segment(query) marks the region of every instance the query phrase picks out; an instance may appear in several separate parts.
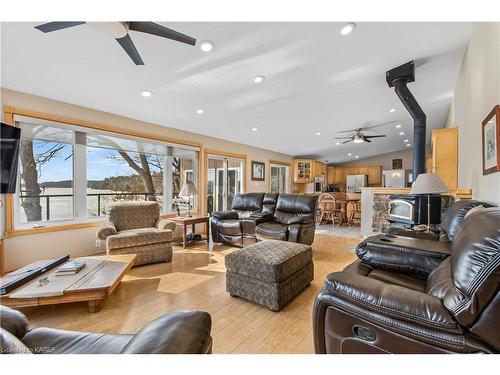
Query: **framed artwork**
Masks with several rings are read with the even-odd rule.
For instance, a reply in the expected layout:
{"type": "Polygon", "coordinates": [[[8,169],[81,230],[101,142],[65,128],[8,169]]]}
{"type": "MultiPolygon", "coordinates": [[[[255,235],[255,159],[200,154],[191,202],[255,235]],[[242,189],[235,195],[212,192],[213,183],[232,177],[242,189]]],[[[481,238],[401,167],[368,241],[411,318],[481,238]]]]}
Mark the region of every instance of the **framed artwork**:
{"type": "Polygon", "coordinates": [[[402,169],[402,159],[392,159],[392,169],[402,169]]]}
{"type": "Polygon", "coordinates": [[[251,163],[251,180],[256,181],[264,181],[265,179],[265,163],[261,162],[253,161],[251,163]]]}
{"type": "Polygon", "coordinates": [[[485,175],[500,171],[500,105],[496,105],[484,120],[482,123],[482,149],[483,171],[483,175],[485,175]]]}

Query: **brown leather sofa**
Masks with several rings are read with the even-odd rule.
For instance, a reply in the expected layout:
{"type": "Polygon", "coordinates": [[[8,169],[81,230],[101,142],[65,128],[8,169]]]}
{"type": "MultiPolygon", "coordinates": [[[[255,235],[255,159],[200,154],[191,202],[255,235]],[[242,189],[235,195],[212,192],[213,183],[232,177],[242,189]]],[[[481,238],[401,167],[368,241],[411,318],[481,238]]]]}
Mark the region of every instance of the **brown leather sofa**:
{"type": "Polygon", "coordinates": [[[0,306],[0,350],[2,354],[148,354],[210,354],[212,349],[211,326],[211,318],[208,313],[199,311],[179,311],[162,316],[146,325],[136,334],[111,334],[78,332],[47,328],[36,328],[29,331],[29,324],[25,315],[18,311],[4,306],[0,306]]]}
{"type": "Polygon", "coordinates": [[[317,197],[310,195],[263,193],[246,193],[237,195],[233,200],[231,210],[211,213],[211,232],[213,242],[241,246],[249,242],[253,242],[257,239],[274,239],[311,245],[314,239],[315,223],[315,216],[317,197]]]}
{"type": "Polygon", "coordinates": [[[333,273],[327,276],[324,287],[315,300],[313,318],[314,346],[317,353],[498,353],[500,349],[500,298],[500,208],[487,208],[479,211],[471,212],[455,230],[449,248],[420,248],[411,246],[415,243],[439,244],[439,241],[422,240],[400,237],[386,237],[397,242],[394,247],[379,245],[381,238],[365,241],[361,258],[342,271],[333,273]]]}

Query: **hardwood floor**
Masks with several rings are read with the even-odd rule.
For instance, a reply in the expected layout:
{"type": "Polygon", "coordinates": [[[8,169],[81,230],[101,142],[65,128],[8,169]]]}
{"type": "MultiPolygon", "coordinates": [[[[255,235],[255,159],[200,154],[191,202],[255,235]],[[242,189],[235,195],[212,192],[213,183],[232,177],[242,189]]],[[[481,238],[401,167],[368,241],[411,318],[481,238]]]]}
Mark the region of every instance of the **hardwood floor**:
{"type": "Polygon", "coordinates": [[[225,290],[225,279],[224,256],[236,249],[228,246],[216,245],[212,249],[205,243],[185,249],[174,247],[173,262],[132,268],[111,296],[104,300],[100,312],[90,314],[86,304],[81,303],[21,309],[29,317],[32,328],[42,326],[72,330],[117,333],[134,333],[150,321],[169,311],[184,309],[197,309],[210,312],[213,322],[212,332],[214,353],[313,353],[311,313],[314,299],[328,273],[340,270],[357,257],[350,250],[359,242],[355,239],[318,234],[313,245],[313,254],[315,278],[312,284],[279,312],[273,312],[264,307],[239,298],[230,297],[225,290]]]}

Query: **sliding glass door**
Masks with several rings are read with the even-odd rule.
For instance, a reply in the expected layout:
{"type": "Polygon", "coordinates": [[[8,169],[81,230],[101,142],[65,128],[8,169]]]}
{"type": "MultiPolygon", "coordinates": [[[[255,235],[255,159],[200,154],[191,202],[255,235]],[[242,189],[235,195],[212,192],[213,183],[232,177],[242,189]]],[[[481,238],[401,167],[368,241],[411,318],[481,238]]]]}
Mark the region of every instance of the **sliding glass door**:
{"type": "Polygon", "coordinates": [[[224,211],[230,209],[235,195],[242,192],[243,174],[243,160],[226,158],[213,155],[208,155],[207,184],[207,209],[208,213],[215,211],[224,211]]]}
{"type": "Polygon", "coordinates": [[[289,187],[288,183],[289,179],[289,167],[287,166],[271,164],[270,169],[271,167],[271,189],[270,189],[272,193],[284,193],[289,192],[289,187]]]}

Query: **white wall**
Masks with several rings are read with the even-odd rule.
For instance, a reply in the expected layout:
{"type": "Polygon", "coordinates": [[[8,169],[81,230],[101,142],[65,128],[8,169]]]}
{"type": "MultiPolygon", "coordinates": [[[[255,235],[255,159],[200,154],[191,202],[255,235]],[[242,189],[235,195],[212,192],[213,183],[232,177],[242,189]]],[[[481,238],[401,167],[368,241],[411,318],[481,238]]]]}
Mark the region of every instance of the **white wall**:
{"type": "Polygon", "coordinates": [[[403,169],[413,169],[413,148],[388,153],[377,155],[370,157],[344,163],[338,164],[343,167],[372,166],[376,166],[381,165],[383,170],[392,169],[392,159],[402,159],[403,165],[403,169]]]}
{"type": "MultiPolygon", "coordinates": [[[[10,90],[2,88],[0,90],[1,120],[4,121],[4,115],[3,106],[10,106],[28,110],[98,123],[125,129],[139,129],[146,133],[157,134],[176,139],[200,143],[204,148],[231,153],[244,154],[248,157],[245,170],[248,182],[246,191],[264,192],[269,190],[269,160],[277,160],[291,164],[292,156],[237,143],[171,128],[156,124],[148,123],[104,112],[10,90]],[[266,178],[265,182],[257,181],[251,181],[250,176],[251,160],[266,162],[266,178]]],[[[12,270],[40,259],[46,259],[64,255],[79,256],[96,253],[103,250],[95,247],[95,228],[83,228],[85,229],[69,230],[39,234],[18,236],[4,240],[4,270],[12,270]]],[[[0,210],[0,227],[3,233],[5,218],[3,206],[0,210]]],[[[0,196],[0,200],[4,201],[4,197],[0,196]]]]}
{"type": "Polygon", "coordinates": [[[459,186],[472,188],[473,198],[483,200],[500,205],[500,172],[482,176],[482,156],[481,123],[496,104],[500,104],[500,23],[476,23],[473,28],[468,46],[466,50],[456,85],[453,99],[447,121],[446,127],[459,127],[459,186]]]}

